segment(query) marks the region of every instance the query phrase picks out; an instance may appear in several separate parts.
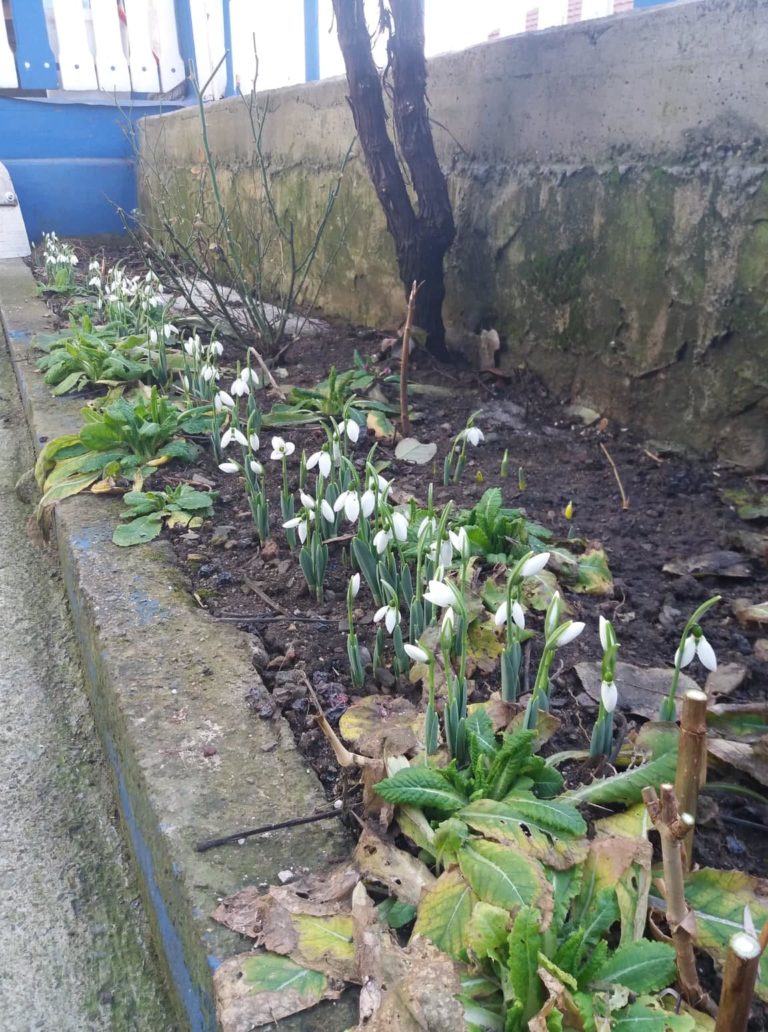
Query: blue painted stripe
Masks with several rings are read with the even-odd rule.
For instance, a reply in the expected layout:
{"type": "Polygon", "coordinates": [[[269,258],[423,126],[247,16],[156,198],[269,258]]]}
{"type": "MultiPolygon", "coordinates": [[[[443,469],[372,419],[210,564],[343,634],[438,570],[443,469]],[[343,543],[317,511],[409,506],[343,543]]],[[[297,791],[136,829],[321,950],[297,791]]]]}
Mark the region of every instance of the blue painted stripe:
{"type": "Polygon", "coordinates": [[[319,0],[304,0],[304,24],[305,46],[305,78],[307,82],[320,80],[319,17],[319,0]]]}
{"type": "Polygon", "coordinates": [[[197,80],[197,69],[193,27],[189,0],[175,0],[175,9],[179,46],[188,77],[191,69],[197,80]]]}
{"type": "Polygon", "coordinates": [[[13,26],[16,37],[16,59],[19,84],[23,89],[58,89],[58,73],[56,60],[49,42],[43,0],[11,0],[13,26]]]}
{"type": "Polygon", "coordinates": [[[221,0],[223,13],[223,21],[225,45],[225,52],[226,56],[225,60],[227,77],[226,82],[225,96],[232,96],[236,93],[232,48],[232,32],[231,19],[230,0],[221,0]]]}

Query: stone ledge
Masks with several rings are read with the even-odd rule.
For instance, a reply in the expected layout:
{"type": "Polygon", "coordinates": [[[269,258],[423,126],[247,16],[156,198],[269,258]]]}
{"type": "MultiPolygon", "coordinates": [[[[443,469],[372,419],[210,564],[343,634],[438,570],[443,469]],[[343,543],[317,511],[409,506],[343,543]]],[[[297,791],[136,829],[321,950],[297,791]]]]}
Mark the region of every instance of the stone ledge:
{"type": "MultiPolygon", "coordinates": [[[[84,497],[68,499],[56,508],[54,533],[96,723],[113,771],[124,827],[139,874],[158,950],[179,1004],[180,1028],[209,1032],[217,1029],[212,973],[222,960],[243,948],[241,939],[207,918],[218,899],[249,883],[274,882],[278,870],[305,866],[316,870],[349,852],[342,827],[326,822],[258,837],[239,847],[226,847],[203,854],[194,852],[194,842],[228,832],[310,813],[325,804],[321,787],[296,750],[288,724],[281,718],[265,722],[252,717],[243,698],[247,691],[264,687],[252,664],[246,635],[196,609],[184,587],[169,546],[162,541],[122,550],[110,543],[118,502],[84,497]]],[[[37,294],[31,272],[21,260],[0,260],[0,312],[34,445],[78,427],[81,401],[53,398],[35,369],[30,337],[52,329],[51,315],[37,294]]],[[[356,1023],[349,999],[279,1023],[281,1029],[341,1030],[356,1023]]]]}

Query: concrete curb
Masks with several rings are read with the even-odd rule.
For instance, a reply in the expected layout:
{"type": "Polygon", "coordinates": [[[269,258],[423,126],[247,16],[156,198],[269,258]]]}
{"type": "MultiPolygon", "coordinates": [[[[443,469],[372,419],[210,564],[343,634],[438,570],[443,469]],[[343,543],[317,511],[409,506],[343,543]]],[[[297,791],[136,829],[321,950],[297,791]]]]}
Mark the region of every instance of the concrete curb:
{"type": "MultiPolygon", "coordinates": [[[[90,498],[70,498],[56,508],[54,532],[95,720],[113,770],[126,833],[143,888],[157,946],[179,1004],[180,1028],[209,1032],[217,1029],[212,973],[224,958],[243,949],[243,941],[207,918],[218,899],[249,883],[274,882],[278,870],[304,866],[317,869],[348,854],[344,832],[334,821],[261,836],[240,847],[227,847],[204,854],[194,852],[195,841],[238,829],[307,814],[325,803],[321,787],[295,748],[290,729],[282,718],[262,722],[249,714],[244,698],[247,690],[265,690],[251,663],[247,636],[195,609],[166,543],[119,549],[110,542],[118,503],[90,498]]],[[[29,341],[34,334],[53,330],[50,313],[37,295],[33,277],[22,260],[0,260],[0,312],[34,445],[79,427],[80,400],[53,398],[35,368],[29,341]]],[[[280,1023],[282,1029],[340,1030],[356,1023],[349,1001],[280,1023]]]]}

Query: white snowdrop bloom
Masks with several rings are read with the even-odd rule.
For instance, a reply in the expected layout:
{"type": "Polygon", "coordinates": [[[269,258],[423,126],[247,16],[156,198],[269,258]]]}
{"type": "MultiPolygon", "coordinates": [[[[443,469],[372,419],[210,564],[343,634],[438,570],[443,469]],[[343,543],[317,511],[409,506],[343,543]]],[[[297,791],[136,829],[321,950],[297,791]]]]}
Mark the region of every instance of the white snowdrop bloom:
{"type": "Polygon", "coordinates": [[[314,509],[316,505],[316,501],[313,497],[302,491],[300,491],[300,499],[303,506],[307,509],[314,509]]]}
{"type": "Polygon", "coordinates": [[[455,591],[449,584],[435,579],[429,581],[428,589],[424,593],[424,598],[429,602],[441,608],[453,607],[457,600],[455,591]]]}
{"type": "Polygon", "coordinates": [[[475,447],[479,445],[484,439],[484,435],[481,429],[475,426],[471,426],[466,428],[460,432],[459,437],[461,439],[465,439],[467,443],[475,447]]]}
{"type": "Polygon", "coordinates": [[[232,438],[232,429],[228,428],[221,436],[220,444],[222,448],[227,448],[231,442],[232,438]]]}
{"type": "Polygon", "coordinates": [[[378,623],[383,620],[388,633],[392,634],[396,625],[400,622],[400,613],[396,602],[394,601],[379,608],[374,615],[374,622],[378,623]]]}
{"type": "Polygon", "coordinates": [[[294,529],[298,527],[304,520],[304,516],[295,516],[282,523],[283,529],[294,529]]]}
{"type": "Polygon", "coordinates": [[[533,576],[540,572],[547,564],[550,558],[550,552],[542,552],[528,559],[522,566],[520,572],[520,576],[524,578],[533,576]]]}
{"type": "Polygon", "coordinates": [[[170,336],[178,335],[178,328],[173,324],[167,323],[162,326],[164,337],[168,340],[172,337],[170,336]]]}
{"type": "Polygon", "coordinates": [[[441,623],[441,634],[448,633],[453,633],[455,622],[455,610],[451,607],[446,607],[441,623]]]}
{"type": "MultiPolygon", "coordinates": [[[[284,522],[282,525],[284,529],[296,529],[301,543],[305,543],[308,535],[310,519],[305,516],[296,516],[284,522]]],[[[310,518],[314,515],[310,509],[309,514],[310,518]]]]}
{"type": "Polygon", "coordinates": [[[100,265],[97,259],[92,259],[89,263],[88,267],[88,271],[92,272],[95,271],[100,271],[100,265]]]}
{"type": "Polygon", "coordinates": [[[323,498],[321,504],[321,512],[323,517],[329,524],[333,524],[335,522],[336,516],[331,505],[330,504],[327,499],[323,498]]]}
{"type": "Polygon", "coordinates": [[[183,348],[188,356],[196,358],[200,356],[201,350],[201,345],[199,336],[195,335],[192,337],[186,339],[183,343],[183,348]]]}
{"type": "Polygon", "coordinates": [[[75,254],[71,254],[68,259],[71,266],[75,266],[79,264],[79,260],[75,254]]]}
{"type": "Polygon", "coordinates": [[[219,380],[219,374],[213,365],[205,364],[200,369],[200,376],[204,382],[209,382],[214,379],[219,380]]]}
{"type": "Polygon", "coordinates": [[[306,542],[309,533],[310,519],[305,519],[300,522],[297,532],[300,541],[302,545],[306,542]]]}
{"type": "Polygon", "coordinates": [[[219,469],[226,473],[236,473],[240,471],[240,466],[236,462],[228,461],[219,464],[219,469]]]}
{"type": "Polygon", "coordinates": [[[223,346],[220,342],[216,341],[211,341],[208,347],[211,354],[215,355],[219,357],[223,354],[223,346]]]}
{"type": "Polygon", "coordinates": [[[220,390],[217,393],[214,399],[214,407],[216,411],[220,411],[224,408],[234,408],[235,404],[234,400],[226,391],[220,390]]]}
{"type": "Polygon", "coordinates": [[[260,383],[259,377],[256,371],[249,367],[245,367],[240,374],[240,378],[246,383],[250,382],[258,387],[260,383]]]}
{"type": "Polygon", "coordinates": [[[429,658],[427,652],[418,646],[408,643],[404,643],[403,646],[404,650],[412,661],[424,663],[428,662],[429,658]]]}
{"type": "Polygon", "coordinates": [[[295,450],[295,444],[278,436],[272,437],[272,451],[270,457],[273,460],[281,460],[290,456],[295,450]]]}
{"type": "Polygon", "coordinates": [[[392,538],[392,533],[385,529],[380,529],[373,538],[373,545],[379,555],[383,554],[387,549],[392,538]]]}
{"type": "Polygon", "coordinates": [[[600,613],[599,618],[599,639],[603,650],[605,651],[608,646],[608,637],[607,626],[608,622],[604,616],[600,613]]]}
{"type": "MultiPolygon", "coordinates": [[[[525,619],[524,610],[517,600],[512,602],[511,611],[512,619],[516,626],[522,630],[525,628],[525,619]]],[[[498,628],[505,625],[509,617],[507,602],[505,600],[498,608],[494,616],[494,622],[498,628]]]]}
{"type": "Polygon", "coordinates": [[[151,344],[156,345],[158,342],[158,334],[156,329],[152,328],[149,333],[149,339],[151,344]]]}
{"type": "Polygon", "coordinates": [[[428,550],[428,557],[440,567],[445,567],[451,564],[453,556],[453,547],[449,539],[445,539],[440,542],[439,548],[437,542],[432,542],[428,550]]]}
{"type": "Polygon", "coordinates": [[[601,694],[601,700],[607,713],[612,713],[617,705],[618,698],[618,694],[615,682],[611,681],[602,681],[600,690],[601,694]]]}
{"type": "Polygon", "coordinates": [[[249,435],[248,439],[248,443],[250,447],[253,451],[258,451],[260,446],[260,442],[259,435],[254,432],[249,435]]]}
{"type": "Polygon", "coordinates": [[[407,540],[408,532],[408,520],[404,514],[394,511],[391,516],[391,520],[392,530],[397,541],[404,542],[407,540]]]}
{"type": "Polygon", "coordinates": [[[437,526],[436,518],[427,516],[422,519],[417,530],[417,538],[419,542],[428,537],[431,537],[435,533],[437,526]]]}
{"type": "Polygon", "coordinates": [[[237,377],[233,382],[230,389],[233,396],[238,397],[242,397],[247,395],[250,393],[248,383],[240,377],[237,377]]]}
{"type": "Polygon", "coordinates": [[[354,419],[348,419],[339,423],[338,432],[340,437],[346,434],[347,438],[353,443],[357,443],[360,435],[360,426],[354,419]]]}
{"type": "Polygon", "coordinates": [[[263,475],[264,469],[263,465],[255,459],[251,459],[249,463],[250,468],[255,475],[259,476],[263,475]]]}
{"type": "Polygon", "coordinates": [[[559,592],[556,591],[553,595],[545,620],[545,625],[544,630],[546,638],[550,637],[556,629],[559,623],[561,608],[561,601],[559,592]]]}
{"type": "Polygon", "coordinates": [[[562,630],[556,636],[555,647],[559,648],[572,642],[583,632],[585,625],[583,622],[575,621],[577,622],[569,621],[562,625],[562,630]]]}
{"type": "Polygon", "coordinates": [[[449,530],[449,541],[453,548],[462,559],[468,558],[471,550],[471,545],[465,528],[461,527],[457,533],[449,530]]]}
{"type": "Polygon", "coordinates": [[[356,522],[360,514],[360,503],[359,498],[356,492],[350,491],[347,495],[344,505],[344,513],[347,520],[352,523],[356,522]]]}
{"type": "MultiPolygon", "coordinates": [[[[688,666],[696,656],[705,668],[711,671],[717,670],[717,659],[712,647],[703,634],[698,639],[693,635],[688,636],[682,648],[682,656],[679,662],[680,668],[688,666]]],[[[675,662],[677,666],[680,651],[679,647],[675,655],[675,662]]]]}
{"type": "Polygon", "coordinates": [[[361,580],[360,574],[359,572],[352,575],[349,581],[351,597],[356,598],[360,590],[361,580]]]}
{"type": "Polygon", "coordinates": [[[101,288],[102,284],[101,285],[101,280],[98,276],[94,276],[88,280],[88,286],[92,287],[101,288]]]}
{"type": "Polygon", "coordinates": [[[360,496],[360,510],[364,518],[367,519],[373,514],[376,502],[375,498],[375,494],[372,490],[368,489],[360,496]]]}
{"type": "Polygon", "coordinates": [[[383,495],[386,494],[391,482],[387,480],[379,474],[373,474],[369,477],[368,484],[368,488],[378,492],[383,495]]]}
{"type": "Polygon", "coordinates": [[[181,379],[182,385],[185,391],[189,392],[190,388],[190,382],[188,377],[186,374],[182,374],[181,379]]]}
{"type": "Polygon", "coordinates": [[[317,464],[319,475],[326,479],[330,474],[332,466],[332,462],[330,454],[324,450],[316,452],[309,456],[306,462],[306,469],[313,469],[317,464]]]}
{"type": "Polygon", "coordinates": [[[247,440],[244,434],[237,428],[228,428],[221,437],[221,447],[226,448],[234,440],[243,447],[247,447],[247,440]]]}

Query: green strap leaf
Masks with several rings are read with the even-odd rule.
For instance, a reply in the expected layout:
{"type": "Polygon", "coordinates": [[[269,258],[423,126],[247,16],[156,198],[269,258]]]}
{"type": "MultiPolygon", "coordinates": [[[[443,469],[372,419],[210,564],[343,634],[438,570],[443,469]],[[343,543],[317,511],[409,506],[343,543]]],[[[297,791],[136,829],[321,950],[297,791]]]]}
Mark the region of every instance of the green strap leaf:
{"type": "Polygon", "coordinates": [[[669,985],[674,980],[676,967],[674,947],[666,943],[647,940],[641,940],[621,947],[612,953],[596,974],[592,985],[599,983],[619,984],[636,993],[649,993],[656,992],[669,985]]]}
{"type": "Polygon", "coordinates": [[[551,888],[544,878],[543,868],[536,861],[512,850],[509,846],[474,838],[459,851],[458,860],[463,875],[480,898],[488,903],[511,910],[537,902],[547,895],[551,888]]]}
{"type": "Polygon", "coordinates": [[[460,811],[457,816],[472,828],[483,833],[503,832],[510,824],[523,825],[540,830],[556,837],[576,837],[585,835],[587,831],[586,822],[574,806],[560,801],[538,799],[530,794],[516,798],[508,798],[503,802],[487,799],[478,800],[460,811]]]}
{"type": "Polygon", "coordinates": [[[452,814],[467,804],[468,799],[450,786],[439,772],[433,768],[423,767],[410,767],[400,771],[376,785],[374,790],[386,801],[399,805],[411,805],[448,814],[452,814]]]}

